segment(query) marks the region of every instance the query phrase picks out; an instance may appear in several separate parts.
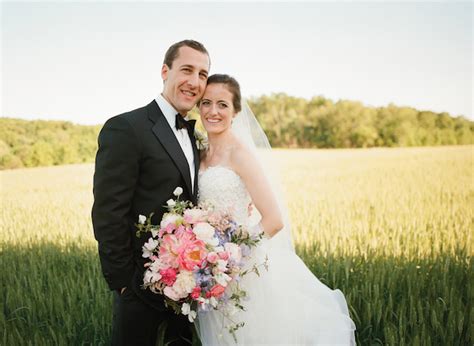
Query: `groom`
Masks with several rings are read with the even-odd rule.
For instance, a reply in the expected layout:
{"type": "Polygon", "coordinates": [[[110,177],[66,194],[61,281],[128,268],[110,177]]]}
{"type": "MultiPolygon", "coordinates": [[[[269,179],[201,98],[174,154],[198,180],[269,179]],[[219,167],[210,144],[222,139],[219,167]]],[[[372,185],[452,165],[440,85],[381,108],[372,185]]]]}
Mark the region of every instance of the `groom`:
{"type": "Polygon", "coordinates": [[[176,314],[165,308],[162,296],[141,288],[145,262],[141,255],[144,242],[148,239],[148,235],[142,235],[139,239],[134,233],[139,214],[148,215],[153,212],[153,224],[159,223],[165,210],[166,201],[173,197],[173,190],[179,186],[183,188],[182,199],[191,201],[196,205],[199,158],[194,136],[194,123],[182,120],[204,94],[210,65],[209,53],[201,43],[191,40],[185,40],[174,44],[166,52],[161,72],[163,83],[163,91],[157,98],[144,107],[111,118],[104,125],[99,135],[94,178],[94,203],[92,211],[92,220],[104,277],[114,295],[112,343],[116,345],[155,345],[158,330],[166,330],[165,339],[173,345],[182,345],[192,340],[191,325],[185,316],[176,314]]]}

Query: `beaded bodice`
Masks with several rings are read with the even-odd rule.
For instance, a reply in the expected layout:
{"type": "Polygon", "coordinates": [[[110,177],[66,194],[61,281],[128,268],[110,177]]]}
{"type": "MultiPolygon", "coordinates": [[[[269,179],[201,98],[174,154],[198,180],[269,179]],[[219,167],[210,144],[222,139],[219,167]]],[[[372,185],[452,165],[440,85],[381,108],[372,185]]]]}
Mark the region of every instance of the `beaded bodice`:
{"type": "Polygon", "coordinates": [[[199,173],[199,184],[198,197],[199,203],[211,204],[216,210],[223,211],[232,214],[236,222],[240,224],[247,225],[249,221],[248,209],[251,199],[243,181],[238,174],[228,167],[222,166],[211,166],[199,173]]]}

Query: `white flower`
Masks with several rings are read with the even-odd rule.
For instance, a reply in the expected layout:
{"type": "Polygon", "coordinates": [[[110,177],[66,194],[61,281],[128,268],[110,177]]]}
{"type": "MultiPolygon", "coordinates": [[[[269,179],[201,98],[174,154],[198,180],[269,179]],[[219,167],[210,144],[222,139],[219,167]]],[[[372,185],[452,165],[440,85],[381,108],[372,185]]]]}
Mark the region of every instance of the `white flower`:
{"type": "Polygon", "coordinates": [[[191,310],[191,306],[187,303],[183,303],[181,310],[182,314],[188,316],[188,320],[192,323],[196,317],[197,315],[197,313],[193,310],[191,310]]]}
{"type": "Polygon", "coordinates": [[[192,323],[193,323],[195,319],[197,316],[197,315],[196,311],[192,310],[191,312],[190,310],[190,313],[188,317],[188,320],[192,323]]]}
{"type": "Polygon", "coordinates": [[[142,257],[144,258],[148,258],[153,255],[153,252],[158,245],[159,243],[158,241],[152,238],[148,238],[150,239],[143,245],[142,250],[143,252],[142,257]]]}
{"type": "Polygon", "coordinates": [[[189,322],[193,323],[194,321],[197,316],[197,315],[196,311],[192,310],[191,310],[188,316],[188,318],[189,322]]]}
{"type": "Polygon", "coordinates": [[[161,228],[165,228],[167,226],[171,223],[172,223],[176,224],[177,222],[182,220],[182,218],[180,215],[171,213],[166,213],[163,217],[162,222],[161,220],[160,226],[161,228]]]}
{"type": "Polygon", "coordinates": [[[154,272],[158,272],[163,269],[165,269],[168,267],[164,262],[163,264],[159,258],[155,260],[150,264],[149,269],[150,270],[154,272]]]}
{"type": "Polygon", "coordinates": [[[186,209],[184,212],[184,218],[188,223],[192,223],[193,224],[203,220],[205,217],[207,213],[206,211],[199,209],[186,209]]]}
{"type": "Polygon", "coordinates": [[[174,190],[173,194],[178,197],[179,196],[183,193],[183,189],[180,187],[178,187],[174,190]]]}
{"type": "Polygon", "coordinates": [[[155,272],[151,270],[147,270],[145,273],[143,281],[145,284],[149,283],[153,283],[158,282],[161,278],[162,277],[160,273],[159,272],[155,272]]]}
{"type": "Polygon", "coordinates": [[[172,207],[176,205],[176,202],[172,199],[170,199],[166,202],[169,207],[172,207]]]}
{"type": "Polygon", "coordinates": [[[227,268],[228,261],[220,259],[216,261],[217,266],[215,268],[216,272],[224,272],[228,269],[227,268]]]}
{"type": "Polygon", "coordinates": [[[215,308],[217,307],[218,303],[217,299],[215,297],[211,297],[209,300],[210,305],[215,308]]]}
{"type": "Polygon", "coordinates": [[[140,214],[138,218],[138,223],[140,224],[144,224],[146,220],[146,216],[140,214]]]}
{"type": "Polygon", "coordinates": [[[196,285],[196,283],[192,272],[186,271],[182,271],[177,275],[176,280],[172,287],[173,289],[180,298],[184,298],[189,294],[191,293],[193,289],[196,285]]]}
{"type": "Polygon", "coordinates": [[[237,263],[239,263],[240,262],[242,258],[242,254],[240,246],[234,243],[231,243],[229,242],[224,244],[225,252],[226,250],[229,254],[230,258],[231,259],[237,263]]]}
{"type": "Polygon", "coordinates": [[[212,246],[217,246],[218,244],[218,240],[215,236],[215,229],[208,223],[204,222],[200,222],[195,225],[193,229],[193,233],[195,234],[197,239],[201,240],[208,244],[212,246]]]}
{"type": "Polygon", "coordinates": [[[150,229],[152,236],[155,237],[158,235],[159,229],[155,227],[154,227],[150,229]]]}
{"type": "Polygon", "coordinates": [[[163,291],[164,295],[165,295],[171,299],[175,301],[177,301],[181,298],[173,288],[169,286],[166,286],[163,291]]]}
{"type": "Polygon", "coordinates": [[[202,150],[207,149],[208,145],[208,141],[207,136],[206,136],[201,132],[196,129],[194,134],[196,139],[196,145],[198,150],[202,150]]]}
{"type": "Polygon", "coordinates": [[[181,310],[182,314],[187,315],[188,315],[191,310],[191,308],[190,304],[186,303],[183,303],[182,308],[181,306],[181,310]]]}
{"type": "Polygon", "coordinates": [[[218,284],[224,287],[227,287],[229,281],[233,280],[232,279],[230,276],[224,273],[218,273],[218,274],[214,276],[214,278],[218,284]]]}

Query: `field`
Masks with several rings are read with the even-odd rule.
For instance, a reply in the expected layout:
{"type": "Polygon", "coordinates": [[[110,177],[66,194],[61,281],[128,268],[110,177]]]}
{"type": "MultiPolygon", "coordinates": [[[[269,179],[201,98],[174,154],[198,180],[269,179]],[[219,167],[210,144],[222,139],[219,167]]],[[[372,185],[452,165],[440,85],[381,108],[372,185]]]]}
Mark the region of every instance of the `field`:
{"type": "MultiPolygon", "coordinates": [[[[328,286],[341,289],[346,296],[357,328],[357,340],[360,345],[472,345],[474,341],[473,284],[473,266],[474,146],[430,148],[331,150],[277,150],[278,162],[282,169],[282,183],[288,199],[296,249],[310,269],[328,286]]],[[[108,344],[111,332],[111,297],[101,273],[90,218],[93,165],[71,165],[65,166],[6,171],[0,172],[2,204],[0,226],[1,288],[0,345],[53,345],[108,344]]]]}

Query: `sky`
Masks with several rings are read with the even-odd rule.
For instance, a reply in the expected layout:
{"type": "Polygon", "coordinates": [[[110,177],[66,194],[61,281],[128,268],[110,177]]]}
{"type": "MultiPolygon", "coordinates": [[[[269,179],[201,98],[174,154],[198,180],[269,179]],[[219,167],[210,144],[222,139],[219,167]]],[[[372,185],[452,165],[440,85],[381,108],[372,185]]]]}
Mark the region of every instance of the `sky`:
{"type": "Polygon", "coordinates": [[[29,119],[46,119],[67,120],[81,124],[100,124],[110,117],[148,104],[162,89],[160,70],[166,49],[175,42],[189,38],[203,42],[212,57],[211,73],[229,73],[240,82],[243,96],[250,97],[282,92],[292,96],[308,98],[320,95],[335,101],[342,99],[359,101],[368,106],[385,106],[389,103],[473,118],[473,2],[386,2],[382,1],[362,2],[340,1],[287,3],[281,2],[240,3],[222,2],[83,2],[1,2],[1,116],[29,119]]]}

